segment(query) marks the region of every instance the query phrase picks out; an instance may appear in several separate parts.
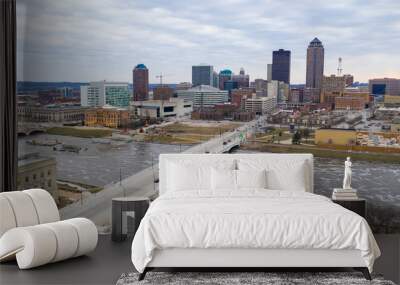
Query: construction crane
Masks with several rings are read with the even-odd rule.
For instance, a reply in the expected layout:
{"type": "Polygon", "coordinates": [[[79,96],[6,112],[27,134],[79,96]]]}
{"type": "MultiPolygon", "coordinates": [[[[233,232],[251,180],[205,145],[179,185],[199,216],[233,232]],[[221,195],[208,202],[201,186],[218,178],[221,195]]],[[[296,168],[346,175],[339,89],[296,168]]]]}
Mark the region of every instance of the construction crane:
{"type": "Polygon", "coordinates": [[[156,75],[156,78],[160,80],[160,86],[163,86],[163,78],[170,76],[172,74],[164,74],[160,73],[159,75],[156,75]]]}
{"type": "Polygon", "coordinates": [[[155,77],[158,79],[160,79],[160,86],[163,86],[163,78],[167,76],[168,75],[164,75],[161,73],[155,77]]]}
{"type": "Polygon", "coordinates": [[[339,56],[338,61],[337,76],[341,76],[342,74],[343,69],[342,68],[342,58],[340,57],[339,56]]]}
{"type": "Polygon", "coordinates": [[[160,86],[164,85],[162,84],[162,80],[164,76],[161,72],[160,74],[155,77],[158,79],[160,79],[160,86]]]}

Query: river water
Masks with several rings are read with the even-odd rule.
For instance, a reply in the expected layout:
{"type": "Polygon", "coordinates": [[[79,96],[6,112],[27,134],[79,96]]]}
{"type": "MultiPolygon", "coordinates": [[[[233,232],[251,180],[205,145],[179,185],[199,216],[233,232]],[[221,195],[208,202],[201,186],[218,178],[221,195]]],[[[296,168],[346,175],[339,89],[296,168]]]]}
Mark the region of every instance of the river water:
{"type": "MultiPolygon", "coordinates": [[[[400,164],[393,164],[377,162],[357,161],[353,161],[352,168],[352,187],[358,190],[358,197],[367,199],[367,220],[375,232],[384,233],[400,233],[400,164]]],[[[316,157],[314,160],[314,193],[330,197],[334,188],[341,188],[344,174],[344,161],[340,159],[328,158],[320,158],[316,157]]],[[[250,151],[245,151],[239,150],[238,153],[245,153],[250,151]]]]}
{"type": "MultiPolygon", "coordinates": [[[[372,226],[374,231],[390,233],[395,232],[400,233],[400,164],[392,164],[361,161],[353,161],[352,187],[358,190],[358,195],[367,200],[367,219],[372,226]]],[[[330,196],[333,188],[341,186],[344,173],[344,161],[338,159],[316,158],[315,163],[315,193],[330,196]]]]}
{"type": "MultiPolygon", "coordinates": [[[[91,139],[80,138],[42,134],[20,138],[19,143],[20,155],[27,153],[37,152],[45,156],[57,158],[57,179],[80,182],[98,186],[102,186],[119,181],[121,172],[122,179],[127,177],[158,162],[158,154],[163,153],[176,153],[185,150],[191,146],[183,145],[172,145],[148,143],[132,142],[122,146],[111,149],[104,145],[93,143],[91,139]],[[78,153],[54,151],[52,147],[40,146],[27,144],[26,141],[34,139],[39,141],[52,140],[57,140],[67,144],[77,145],[85,149],[78,153]]],[[[353,161],[353,170],[352,187],[357,189],[360,197],[367,199],[367,219],[374,231],[382,233],[400,233],[400,165],[377,162],[353,161]]],[[[315,158],[314,165],[314,189],[315,193],[330,197],[333,189],[342,186],[344,166],[344,161],[339,159],[321,158],[315,158]]],[[[240,154],[246,151],[239,150],[240,154]]]]}
{"type": "Polygon", "coordinates": [[[66,180],[73,182],[79,182],[91,185],[102,186],[119,181],[120,177],[124,178],[128,177],[137,172],[158,163],[158,157],[160,153],[174,153],[183,151],[190,146],[184,145],[173,145],[150,143],[132,142],[116,147],[110,147],[104,144],[94,143],[92,139],[53,135],[41,134],[19,138],[19,156],[29,153],[38,153],[43,156],[56,158],[57,164],[57,179],[66,180]],[[83,149],[78,153],[63,151],[54,151],[52,147],[27,144],[26,142],[31,140],[42,141],[53,141],[57,140],[62,143],[81,147],[83,149]]]}

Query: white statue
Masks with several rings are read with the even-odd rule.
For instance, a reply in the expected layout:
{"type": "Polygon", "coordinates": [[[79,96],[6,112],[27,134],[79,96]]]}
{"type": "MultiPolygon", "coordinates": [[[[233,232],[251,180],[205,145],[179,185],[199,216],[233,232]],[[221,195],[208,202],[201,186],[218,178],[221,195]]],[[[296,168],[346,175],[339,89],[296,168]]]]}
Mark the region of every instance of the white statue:
{"type": "Polygon", "coordinates": [[[343,184],[343,189],[352,189],[351,186],[351,181],[352,171],[351,166],[352,168],[352,163],[349,156],[348,158],[347,156],[347,160],[345,162],[345,168],[343,184]]]}

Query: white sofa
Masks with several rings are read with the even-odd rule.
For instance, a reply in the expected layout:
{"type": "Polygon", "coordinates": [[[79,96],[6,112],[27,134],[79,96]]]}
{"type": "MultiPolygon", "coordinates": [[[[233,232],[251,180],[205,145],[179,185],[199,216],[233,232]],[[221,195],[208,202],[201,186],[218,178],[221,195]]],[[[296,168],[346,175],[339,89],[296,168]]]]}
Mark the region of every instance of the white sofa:
{"type": "Polygon", "coordinates": [[[46,191],[42,189],[28,189],[30,190],[6,192],[0,193],[0,262],[16,259],[20,269],[27,269],[62,260],[83,255],[95,249],[98,241],[98,234],[97,229],[93,222],[84,218],[77,218],[61,221],[57,207],[51,195],[46,191]]]}

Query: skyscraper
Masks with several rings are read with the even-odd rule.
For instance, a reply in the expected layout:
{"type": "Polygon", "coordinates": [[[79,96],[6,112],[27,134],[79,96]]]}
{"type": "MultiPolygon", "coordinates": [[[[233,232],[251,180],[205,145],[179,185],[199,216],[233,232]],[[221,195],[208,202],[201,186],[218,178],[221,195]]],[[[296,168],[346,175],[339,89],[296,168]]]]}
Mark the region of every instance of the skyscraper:
{"type": "Polygon", "coordinates": [[[267,81],[271,81],[272,79],[272,64],[267,64],[267,81]]]}
{"type": "Polygon", "coordinates": [[[249,87],[249,75],[247,74],[245,74],[245,72],[244,68],[241,68],[239,74],[235,75],[233,73],[232,77],[232,81],[238,82],[237,83],[238,87],[236,88],[245,88],[249,87]]]}
{"type": "Polygon", "coordinates": [[[216,88],[220,87],[219,86],[219,76],[217,72],[215,71],[213,71],[213,84],[212,86],[216,88]]]}
{"type": "Polygon", "coordinates": [[[147,67],[143,64],[139,64],[134,68],[133,73],[133,101],[143,101],[148,100],[149,86],[148,88],[149,82],[149,76],[147,67]]]}
{"type": "Polygon", "coordinates": [[[291,56],[291,52],[288,50],[280,49],[276,51],[273,51],[272,70],[272,80],[282,81],[288,84],[290,83],[290,74],[291,56]]]}
{"type": "Polygon", "coordinates": [[[310,43],[308,47],[307,51],[306,82],[306,88],[314,88],[320,90],[322,86],[322,82],[324,70],[324,48],[321,41],[317,38],[314,38],[310,43]]]}
{"type": "Polygon", "coordinates": [[[219,89],[221,90],[225,90],[224,87],[225,82],[226,82],[232,79],[232,71],[228,69],[227,69],[220,71],[219,76],[219,89]]]}
{"type": "Polygon", "coordinates": [[[207,65],[198,65],[196,66],[192,66],[192,84],[193,86],[206,85],[213,86],[213,77],[214,79],[213,70],[213,66],[207,65]]]}

